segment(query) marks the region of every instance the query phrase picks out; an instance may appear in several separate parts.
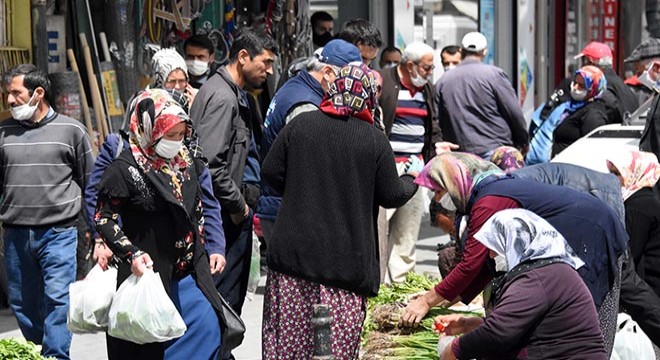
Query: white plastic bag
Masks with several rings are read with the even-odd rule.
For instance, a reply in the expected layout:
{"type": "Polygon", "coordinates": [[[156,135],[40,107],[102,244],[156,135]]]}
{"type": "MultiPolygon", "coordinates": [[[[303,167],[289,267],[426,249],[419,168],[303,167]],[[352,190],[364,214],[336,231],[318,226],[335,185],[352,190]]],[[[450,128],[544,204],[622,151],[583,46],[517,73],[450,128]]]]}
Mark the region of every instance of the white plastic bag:
{"type": "Polygon", "coordinates": [[[254,296],[258,287],[261,275],[261,263],[260,244],[259,239],[253,231],[252,242],[252,252],[251,256],[250,265],[246,298],[251,301],[254,299],[254,296]]]}
{"type": "Polygon", "coordinates": [[[108,327],[108,316],[114,294],[115,294],[117,281],[117,268],[111,267],[105,271],[97,263],[84,279],[71,284],[69,288],[69,309],[67,319],[67,326],[70,331],[77,334],[92,333],[106,331],[108,327]]]}
{"type": "Polygon", "coordinates": [[[652,343],[648,336],[643,332],[639,326],[628,314],[620,313],[617,320],[617,331],[611,356],[611,360],[655,360],[655,354],[652,343]]]}
{"type": "Polygon", "coordinates": [[[180,337],[186,332],[186,326],[182,318],[166,292],[159,276],[150,269],[146,269],[143,275],[139,277],[131,275],[123,282],[115,294],[109,315],[109,325],[108,334],[114,337],[140,344],[155,342],[163,342],[180,337]]]}

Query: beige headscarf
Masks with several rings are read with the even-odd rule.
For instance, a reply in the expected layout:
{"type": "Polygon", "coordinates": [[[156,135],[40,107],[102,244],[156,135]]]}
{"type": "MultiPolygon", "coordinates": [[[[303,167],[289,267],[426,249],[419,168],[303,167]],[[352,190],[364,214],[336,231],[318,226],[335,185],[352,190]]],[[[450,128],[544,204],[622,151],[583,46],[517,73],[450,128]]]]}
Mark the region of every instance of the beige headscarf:
{"type": "Polygon", "coordinates": [[[608,167],[610,171],[615,170],[620,174],[623,180],[623,184],[622,193],[624,201],[640,189],[647,187],[654,187],[660,177],[660,165],[655,154],[648,152],[643,152],[634,150],[622,152],[607,160],[608,167]]]}

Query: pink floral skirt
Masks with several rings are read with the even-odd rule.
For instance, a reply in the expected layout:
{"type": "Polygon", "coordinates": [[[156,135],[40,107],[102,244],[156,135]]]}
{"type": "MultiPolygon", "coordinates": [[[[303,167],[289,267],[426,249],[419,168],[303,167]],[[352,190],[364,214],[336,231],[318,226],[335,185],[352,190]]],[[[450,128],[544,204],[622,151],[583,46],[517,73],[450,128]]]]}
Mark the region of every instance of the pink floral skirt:
{"type": "Polygon", "coordinates": [[[262,336],[263,360],[276,359],[311,359],[314,350],[313,339],[312,312],[314,304],[325,304],[330,305],[333,322],[331,327],[332,331],[332,348],[335,359],[356,359],[358,355],[360,337],[365,316],[366,298],[353,293],[349,291],[327,286],[293,277],[269,270],[265,292],[264,303],[262,336]]]}

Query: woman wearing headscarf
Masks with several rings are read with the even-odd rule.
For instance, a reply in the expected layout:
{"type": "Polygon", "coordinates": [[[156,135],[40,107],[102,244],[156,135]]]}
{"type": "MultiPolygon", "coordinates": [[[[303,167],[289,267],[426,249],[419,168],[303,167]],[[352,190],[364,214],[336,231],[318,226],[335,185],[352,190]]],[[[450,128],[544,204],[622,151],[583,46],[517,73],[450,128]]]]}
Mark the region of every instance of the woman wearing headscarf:
{"type": "Polygon", "coordinates": [[[574,79],[571,85],[571,98],[566,108],[560,118],[560,123],[554,131],[553,136],[552,157],[558,154],[574,142],[598,127],[607,124],[607,116],[604,103],[598,100],[602,97],[607,90],[607,81],[602,71],[597,66],[587,65],[576,71],[574,79]]]}
{"type": "Polygon", "coordinates": [[[470,302],[493,277],[495,268],[488,258],[488,250],[473,237],[488,219],[501,210],[516,208],[527,209],[542,217],[561,233],[586,265],[578,270],[592,296],[599,313],[608,351],[612,344],[618,304],[618,285],[620,270],[619,258],[627,246],[627,235],[622,223],[612,209],[596,197],[564,187],[511,177],[491,163],[470,154],[456,152],[438,155],[427,165],[417,178],[416,182],[433,190],[446,189],[456,209],[458,217],[467,216],[467,235],[464,243],[462,260],[441,283],[421,297],[410,302],[402,319],[404,325],[417,325],[431,307],[439,304],[446,306],[457,301],[470,302]]]}
{"type": "Polygon", "coordinates": [[[166,48],[158,50],[153,56],[151,62],[153,82],[151,88],[160,88],[170,90],[175,90],[183,94],[186,100],[187,106],[184,107],[186,111],[191,107],[198,90],[194,88],[189,84],[188,71],[185,61],[181,55],[173,48],[166,48]]]}
{"type": "MultiPolygon", "coordinates": [[[[376,86],[371,70],[362,64],[342,67],[317,111],[303,113],[294,118],[278,136],[263,163],[262,176],[283,198],[276,220],[268,252],[268,276],[264,301],[262,340],[264,359],[309,359],[313,354],[312,304],[326,304],[331,306],[332,324],[332,350],[336,359],[351,359],[357,357],[367,297],[377,295],[380,281],[376,234],[376,222],[378,206],[391,208],[403,205],[418,191],[411,175],[398,176],[391,147],[385,135],[373,125],[373,108],[375,104],[376,86]]],[[[407,173],[418,172],[421,168],[409,169],[407,173]]]]}
{"type": "Polygon", "coordinates": [[[629,244],[631,252],[637,271],[641,278],[649,284],[658,295],[660,295],[660,201],[654,196],[653,188],[660,177],[660,165],[654,153],[635,151],[621,152],[616,158],[608,159],[607,164],[610,172],[618,176],[621,182],[626,216],[626,226],[630,239],[629,244]]]}
{"type": "MultiPolygon", "coordinates": [[[[188,84],[188,74],[186,64],[182,56],[174,49],[167,48],[157,51],[154,55],[151,62],[153,83],[146,89],[164,89],[172,98],[187,114],[197,91],[188,84]]],[[[97,186],[105,170],[120,153],[129,147],[127,129],[130,123],[130,119],[140,92],[138,92],[130,99],[122,129],[108,135],[103,143],[95,162],[93,170],[85,189],[85,202],[90,229],[94,229],[93,218],[97,202],[98,191],[97,186]]],[[[220,214],[220,206],[213,193],[210,174],[206,166],[200,179],[203,194],[204,214],[207,226],[207,238],[206,246],[211,256],[211,262],[214,266],[214,273],[222,272],[225,265],[225,241],[220,214]]],[[[113,254],[93,230],[91,236],[94,240],[93,259],[104,268],[113,254]]],[[[186,140],[187,147],[193,157],[203,157],[202,150],[198,143],[193,127],[186,140]]]]}
{"type": "Polygon", "coordinates": [[[499,212],[490,218],[475,235],[475,239],[485,247],[497,265],[505,274],[494,281],[490,294],[490,303],[494,307],[486,318],[468,318],[457,315],[437,316],[435,322],[443,325],[448,335],[465,334],[454,339],[441,356],[443,360],[483,358],[515,359],[521,350],[526,349],[526,359],[607,359],[595,307],[589,291],[576,270],[585,265],[558,231],[538,215],[523,209],[507,209],[499,212]]]}
{"type": "Polygon", "coordinates": [[[525,166],[525,162],[524,157],[520,151],[516,148],[509,146],[501,146],[496,148],[491,156],[490,161],[498,167],[504,171],[508,173],[508,172],[523,168],[525,166]]]}
{"type": "Polygon", "coordinates": [[[97,230],[116,257],[121,260],[118,270],[118,286],[131,274],[141,276],[145,267],[152,267],[160,276],[165,288],[188,328],[183,336],[170,342],[140,345],[108,336],[107,346],[109,359],[147,358],[188,359],[191,353],[200,359],[216,359],[220,351],[221,301],[213,283],[208,256],[204,250],[202,204],[198,177],[204,167],[202,160],[191,157],[182,139],[189,133],[190,120],[183,110],[165,91],[154,89],[139,93],[131,118],[129,136],[130,150],[124,151],[105,171],[99,185],[99,197],[95,218],[97,230]],[[120,216],[122,221],[121,227],[117,221],[120,216]]]}

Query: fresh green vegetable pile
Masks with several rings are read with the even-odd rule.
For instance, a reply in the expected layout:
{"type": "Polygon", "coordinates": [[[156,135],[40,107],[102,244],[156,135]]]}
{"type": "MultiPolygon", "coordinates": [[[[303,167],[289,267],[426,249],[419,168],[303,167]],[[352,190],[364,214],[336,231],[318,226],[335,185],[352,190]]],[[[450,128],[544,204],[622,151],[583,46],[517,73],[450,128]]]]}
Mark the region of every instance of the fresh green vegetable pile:
{"type": "Polygon", "coordinates": [[[376,297],[369,299],[367,306],[367,312],[363,328],[362,341],[362,360],[389,359],[438,359],[437,349],[438,335],[434,333],[433,326],[434,318],[439,315],[454,314],[463,314],[467,316],[481,316],[482,314],[471,312],[459,311],[437,307],[432,308],[422,321],[419,327],[415,329],[398,326],[400,317],[404,312],[406,305],[412,296],[421,294],[433,288],[437,281],[427,276],[412,272],[407,274],[406,279],[403,283],[381,286],[376,297]]]}
{"type": "Polygon", "coordinates": [[[10,338],[6,339],[0,339],[0,359],[5,360],[56,360],[53,358],[45,358],[40,355],[40,347],[29,341],[22,339],[17,339],[10,338]]]}

